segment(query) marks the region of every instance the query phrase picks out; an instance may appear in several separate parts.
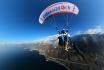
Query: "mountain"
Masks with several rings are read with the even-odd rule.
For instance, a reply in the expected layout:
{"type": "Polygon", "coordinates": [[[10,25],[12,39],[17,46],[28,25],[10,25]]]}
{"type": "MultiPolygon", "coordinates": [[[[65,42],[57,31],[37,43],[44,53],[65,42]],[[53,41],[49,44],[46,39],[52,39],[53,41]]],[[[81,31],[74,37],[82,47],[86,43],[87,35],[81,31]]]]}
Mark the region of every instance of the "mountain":
{"type": "MultiPolygon", "coordinates": [[[[51,36],[46,39],[40,41],[40,43],[36,43],[40,46],[37,46],[37,49],[41,51],[39,52],[42,52],[42,55],[44,51],[44,55],[48,56],[49,57],[57,58],[70,61],[78,63],[83,63],[88,65],[89,66],[84,66],[83,64],[81,65],[70,63],[71,68],[72,66],[71,70],[76,70],[75,68],[82,70],[99,70],[99,69],[103,70],[104,68],[104,51],[103,53],[104,47],[104,34],[80,34],[82,35],[77,35],[71,38],[73,45],[72,47],[71,45],[71,48],[67,53],[63,50],[65,49],[59,48],[57,47],[59,47],[58,44],[58,38],[57,40],[58,35],[51,36]]],[[[36,44],[33,45],[36,46],[36,44]]]]}

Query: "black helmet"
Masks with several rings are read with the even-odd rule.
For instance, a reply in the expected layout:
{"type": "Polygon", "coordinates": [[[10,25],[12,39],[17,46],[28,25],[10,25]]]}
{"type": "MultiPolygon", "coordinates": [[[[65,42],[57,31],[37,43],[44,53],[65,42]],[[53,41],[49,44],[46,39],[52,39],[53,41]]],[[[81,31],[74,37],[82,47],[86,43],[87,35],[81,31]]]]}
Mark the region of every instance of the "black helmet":
{"type": "Polygon", "coordinates": [[[65,28],[64,30],[63,28],[61,31],[62,34],[65,34],[66,32],[65,28]]]}

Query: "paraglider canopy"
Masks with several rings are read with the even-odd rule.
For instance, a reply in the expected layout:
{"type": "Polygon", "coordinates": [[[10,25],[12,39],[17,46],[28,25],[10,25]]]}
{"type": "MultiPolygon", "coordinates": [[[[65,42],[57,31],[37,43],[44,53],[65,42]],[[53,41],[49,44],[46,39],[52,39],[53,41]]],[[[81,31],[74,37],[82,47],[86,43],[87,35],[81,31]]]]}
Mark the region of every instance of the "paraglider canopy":
{"type": "Polygon", "coordinates": [[[79,13],[79,9],[78,8],[75,4],[68,2],[57,2],[59,3],[55,3],[47,7],[41,14],[39,18],[39,23],[43,24],[45,20],[49,17],[53,15],[65,13],[74,14],[78,15],[77,14],[79,13]]]}

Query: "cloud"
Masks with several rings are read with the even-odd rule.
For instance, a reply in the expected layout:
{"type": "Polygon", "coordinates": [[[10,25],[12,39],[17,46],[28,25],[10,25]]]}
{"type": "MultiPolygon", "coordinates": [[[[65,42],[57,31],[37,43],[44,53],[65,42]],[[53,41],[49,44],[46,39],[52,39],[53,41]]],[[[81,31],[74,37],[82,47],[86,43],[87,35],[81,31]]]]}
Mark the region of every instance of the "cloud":
{"type": "Polygon", "coordinates": [[[94,34],[103,33],[101,26],[96,26],[95,28],[91,28],[83,32],[80,31],[80,30],[76,32],[76,35],[85,34],[94,34]]]}
{"type": "Polygon", "coordinates": [[[52,35],[47,37],[42,38],[34,42],[38,42],[49,43],[56,42],[58,40],[58,36],[59,36],[57,33],[56,35],[52,35]]]}
{"type": "Polygon", "coordinates": [[[94,28],[88,29],[88,30],[83,33],[85,34],[93,34],[102,33],[102,29],[101,26],[97,26],[94,28]]]}
{"type": "Polygon", "coordinates": [[[81,33],[80,29],[79,31],[76,32],[76,35],[80,35],[81,33]]]}

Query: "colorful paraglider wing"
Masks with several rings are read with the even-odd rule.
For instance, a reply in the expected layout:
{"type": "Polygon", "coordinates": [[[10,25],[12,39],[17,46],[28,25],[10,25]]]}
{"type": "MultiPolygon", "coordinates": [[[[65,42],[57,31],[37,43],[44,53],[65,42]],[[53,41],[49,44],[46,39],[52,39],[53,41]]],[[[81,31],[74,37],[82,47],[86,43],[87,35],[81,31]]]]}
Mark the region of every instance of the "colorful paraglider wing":
{"type": "Polygon", "coordinates": [[[39,21],[42,25],[44,23],[45,19],[49,17],[50,16],[63,13],[69,13],[76,14],[76,16],[79,12],[79,11],[78,7],[74,4],[67,2],[60,2],[53,4],[47,7],[41,14],[39,18],[39,21]]]}

